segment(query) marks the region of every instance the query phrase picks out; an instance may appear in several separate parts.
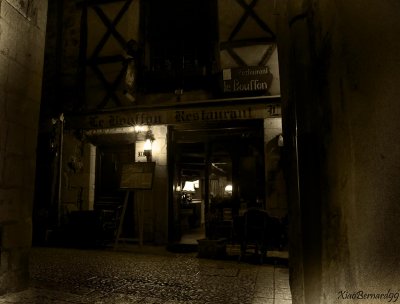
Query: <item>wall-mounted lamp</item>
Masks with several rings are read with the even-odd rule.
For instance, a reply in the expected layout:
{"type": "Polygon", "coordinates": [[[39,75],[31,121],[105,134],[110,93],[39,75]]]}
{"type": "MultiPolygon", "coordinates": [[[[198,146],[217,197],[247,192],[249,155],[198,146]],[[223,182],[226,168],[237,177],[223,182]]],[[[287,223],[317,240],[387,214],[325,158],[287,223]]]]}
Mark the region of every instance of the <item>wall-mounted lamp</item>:
{"type": "Polygon", "coordinates": [[[146,158],[147,162],[151,162],[152,160],[152,143],[154,140],[154,136],[151,130],[150,130],[146,132],[144,148],[143,154],[146,158]]]}

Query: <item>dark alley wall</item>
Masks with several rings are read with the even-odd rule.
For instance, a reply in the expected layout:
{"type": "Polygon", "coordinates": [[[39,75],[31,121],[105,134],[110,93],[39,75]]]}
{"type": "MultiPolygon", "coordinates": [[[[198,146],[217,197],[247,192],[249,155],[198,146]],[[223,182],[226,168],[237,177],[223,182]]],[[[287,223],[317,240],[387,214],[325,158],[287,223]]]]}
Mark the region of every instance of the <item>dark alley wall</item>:
{"type": "MultiPolygon", "coordinates": [[[[286,152],[290,159],[289,167],[292,177],[289,189],[291,220],[291,278],[293,303],[346,303],[346,297],[360,291],[365,298],[369,294],[385,294],[389,297],[399,291],[400,273],[399,201],[400,159],[400,143],[397,139],[400,109],[397,99],[400,93],[400,87],[397,83],[400,76],[399,43],[400,23],[398,16],[400,5],[398,1],[305,1],[280,2],[281,21],[279,37],[282,91],[284,106],[284,129],[289,145],[286,152]]],[[[376,303],[369,298],[362,303],[376,303]]]]}
{"type": "Polygon", "coordinates": [[[32,222],[32,209],[34,186],[37,133],[41,92],[47,5],[47,1],[32,1],[0,0],[0,7],[0,294],[26,288],[29,280],[28,268],[29,250],[31,244],[32,222]]]}

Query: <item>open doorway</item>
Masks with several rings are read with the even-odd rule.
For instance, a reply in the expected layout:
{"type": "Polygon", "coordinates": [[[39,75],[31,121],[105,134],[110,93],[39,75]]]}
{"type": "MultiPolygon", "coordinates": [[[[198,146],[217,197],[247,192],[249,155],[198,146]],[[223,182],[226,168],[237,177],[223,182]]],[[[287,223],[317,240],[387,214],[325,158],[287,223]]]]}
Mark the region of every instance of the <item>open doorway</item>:
{"type": "Polygon", "coordinates": [[[250,120],[221,123],[213,125],[189,125],[179,126],[171,128],[170,147],[171,160],[173,164],[172,183],[173,194],[170,209],[173,233],[173,240],[185,244],[197,244],[197,240],[204,238],[232,238],[232,230],[229,224],[234,216],[238,215],[250,205],[259,204],[263,208],[265,195],[264,148],[264,129],[262,120],[250,120]]]}
{"type": "Polygon", "coordinates": [[[131,143],[118,143],[120,144],[97,145],[96,162],[96,185],[94,209],[100,216],[103,222],[103,239],[110,244],[114,242],[118,225],[122,219],[123,223],[121,234],[125,239],[136,239],[138,232],[135,218],[136,214],[134,206],[134,195],[129,195],[124,218],[120,218],[123,206],[123,203],[126,192],[121,190],[120,185],[120,179],[123,165],[131,163],[135,161],[135,145],[131,143]]]}

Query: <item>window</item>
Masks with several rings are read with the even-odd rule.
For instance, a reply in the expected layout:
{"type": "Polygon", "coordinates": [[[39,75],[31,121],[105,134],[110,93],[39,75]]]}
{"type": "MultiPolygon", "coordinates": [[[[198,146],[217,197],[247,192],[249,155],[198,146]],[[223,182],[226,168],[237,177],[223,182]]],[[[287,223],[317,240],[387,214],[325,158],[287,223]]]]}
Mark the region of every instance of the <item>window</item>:
{"type": "Polygon", "coordinates": [[[206,87],[215,59],[215,53],[217,42],[217,10],[216,1],[208,0],[148,0],[144,3],[145,25],[145,64],[146,86],[151,90],[173,91],[177,89],[201,89],[206,87]]]}

